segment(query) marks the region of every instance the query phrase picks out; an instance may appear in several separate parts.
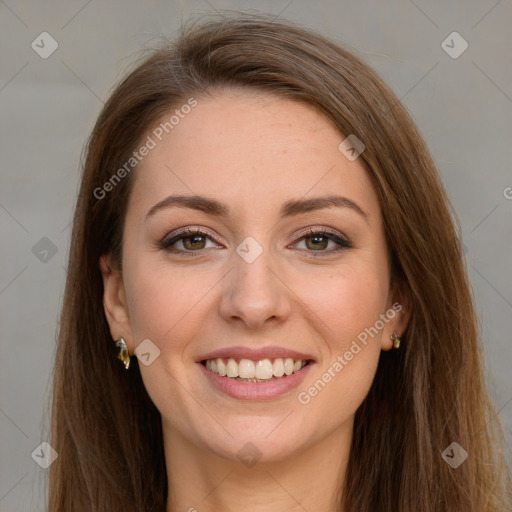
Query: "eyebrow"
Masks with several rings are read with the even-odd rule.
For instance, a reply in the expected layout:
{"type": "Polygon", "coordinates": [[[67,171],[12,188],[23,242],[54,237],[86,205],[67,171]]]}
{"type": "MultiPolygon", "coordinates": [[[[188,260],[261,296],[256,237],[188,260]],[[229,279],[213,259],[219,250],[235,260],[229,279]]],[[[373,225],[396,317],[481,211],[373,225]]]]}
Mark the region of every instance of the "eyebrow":
{"type": "MultiPolygon", "coordinates": [[[[347,208],[356,212],[360,215],[368,222],[368,214],[355,202],[345,197],[336,195],[330,195],[328,196],[286,201],[282,206],[279,213],[279,218],[281,219],[298,215],[322,209],[335,207],[340,208],[347,208]]],[[[159,211],[173,207],[178,207],[196,210],[216,217],[225,218],[229,216],[230,211],[229,206],[215,199],[197,195],[170,195],[150,208],[146,215],[145,221],[159,211]]]]}

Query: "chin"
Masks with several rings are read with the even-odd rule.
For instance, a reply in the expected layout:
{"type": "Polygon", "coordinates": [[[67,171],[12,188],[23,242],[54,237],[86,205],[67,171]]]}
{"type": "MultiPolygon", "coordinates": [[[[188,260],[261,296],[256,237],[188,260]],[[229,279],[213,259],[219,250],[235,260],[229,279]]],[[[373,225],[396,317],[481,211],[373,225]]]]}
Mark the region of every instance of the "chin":
{"type": "Polygon", "coordinates": [[[260,463],[269,462],[267,463],[277,462],[296,455],[302,451],[307,443],[308,437],[305,430],[305,426],[297,421],[295,426],[290,420],[287,429],[284,424],[289,420],[284,421],[282,425],[278,426],[283,418],[268,418],[257,423],[258,417],[252,416],[239,418],[235,421],[225,422],[223,426],[231,433],[232,437],[222,429],[216,431],[214,436],[211,431],[199,433],[203,444],[209,451],[222,458],[238,462],[248,462],[250,468],[250,461],[256,461],[260,463]]]}

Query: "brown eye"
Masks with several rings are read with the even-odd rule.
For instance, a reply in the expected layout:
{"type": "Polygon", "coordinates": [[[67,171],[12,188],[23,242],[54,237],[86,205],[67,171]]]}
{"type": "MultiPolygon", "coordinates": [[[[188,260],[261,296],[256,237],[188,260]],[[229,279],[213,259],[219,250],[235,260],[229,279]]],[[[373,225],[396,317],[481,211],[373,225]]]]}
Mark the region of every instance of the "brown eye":
{"type": "Polygon", "coordinates": [[[313,256],[318,256],[329,255],[340,251],[344,249],[353,247],[353,245],[347,240],[332,232],[321,230],[323,231],[309,231],[301,237],[297,243],[304,242],[306,247],[306,251],[312,253],[313,256]],[[335,244],[333,249],[329,250],[325,250],[329,247],[329,242],[333,242],[335,244]]]}
{"type": "MultiPolygon", "coordinates": [[[[206,244],[208,240],[213,241],[211,235],[203,231],[196,229],[188,229],[170,237],[164,238],[159,244],[160,248],[172,253],[179,253],[192,256],[200,254],[193,254],[197,251],[201,251],[207,248],[206,244]]],[[[220,246],[213,244],[215,248],[220,246]]]]}
{"type": "Polygon", "coordinates": [[[309,237],[305,237],[304,239],[306,242],[306,246],[310,249],[326,249],[330,240],[330,239],[324,236],[313,236],[309,237]],[[308,241],[312,241],[309,244],[308,241]]]}
{"type": "Polygon", "coordinates": [[[203,249],[205,241],[204,242],[204,239],[202,244],[200,240],[205,238],[201,235],[192,235],[194,236],[190,236],[184,237],[180,239],[183,243],[184,247],[189,250],[196,250],[203,249]]]}
{"type": "MultiPolygon", "coordinates": [[[[214,247],[220,248],[215,242],[210,234],[198,229],[188,229],[178,233],[173,236],[164,238],[159,244],[160,248],[168,252],[188,256],[196,256],[201,255],[203,250],[208,249],[206,245],[208,241],[212,242],[214,247]]],[[[314,256],[321,256],[336,253],[344,249],[354,247],[349,241],[341,237],[335,233],[323,230],[319,231],[310,230],[304,234],[296,243],[305,242],[306,249],[300,249],[314,256]],[[335,245],[328,250],[330,242],[335,245]]]]}

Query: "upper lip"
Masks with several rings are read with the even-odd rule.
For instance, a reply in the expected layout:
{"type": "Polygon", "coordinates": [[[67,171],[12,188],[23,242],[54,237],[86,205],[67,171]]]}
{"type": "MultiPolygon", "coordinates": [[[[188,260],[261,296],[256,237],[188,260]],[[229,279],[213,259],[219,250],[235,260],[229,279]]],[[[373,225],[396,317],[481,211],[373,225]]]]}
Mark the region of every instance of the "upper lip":
{"type": "Polygon", "coordinates": [[[211,359],[222,358],[247,359],[255,361],[266,359],[285,358],[300,359],[305,360],[314,361],[314,357],[310,355],[286,348],[275,346],[270,346],[258,348],[252,348],[241,346],[234,346],[220,349],[206,353],[196,358],[196,362],[200,362],[211,359]]]}

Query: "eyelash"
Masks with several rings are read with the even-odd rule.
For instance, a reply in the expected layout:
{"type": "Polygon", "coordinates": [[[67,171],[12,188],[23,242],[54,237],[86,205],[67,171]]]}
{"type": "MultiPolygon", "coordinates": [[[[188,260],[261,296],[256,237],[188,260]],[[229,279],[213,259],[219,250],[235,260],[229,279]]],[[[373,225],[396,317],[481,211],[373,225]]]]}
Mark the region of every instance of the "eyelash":
{"type": "MultiPolygon", "coordinates": [[[[191,257],[201,256],[206,249],[200,249],[192,251],[186,251],[170,247],[177,242],[187,238],[191,238],[198,235],[210,239],[214,242],[217,243],[210,233],[197,228],[188,228],[176,234],[170,238],[166,237],[160,241],[158,245],[160,249],[164,250],[170,253],[191,257]]],[[[325,251],[308,251],[306,248],[304,251],[308,252],[311,257],[321,257],[337,253],[345,249],[353,248],[353,244],[347,240],[330,231],[322,229],[310,229],[300,234],[300,238],[294,243],[298,243],[307,238],[320,237],[327,238],[337,243],[339,247],[333,250],[325,251]]]]}

